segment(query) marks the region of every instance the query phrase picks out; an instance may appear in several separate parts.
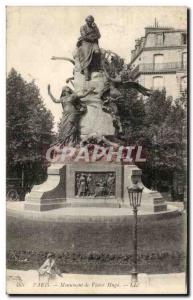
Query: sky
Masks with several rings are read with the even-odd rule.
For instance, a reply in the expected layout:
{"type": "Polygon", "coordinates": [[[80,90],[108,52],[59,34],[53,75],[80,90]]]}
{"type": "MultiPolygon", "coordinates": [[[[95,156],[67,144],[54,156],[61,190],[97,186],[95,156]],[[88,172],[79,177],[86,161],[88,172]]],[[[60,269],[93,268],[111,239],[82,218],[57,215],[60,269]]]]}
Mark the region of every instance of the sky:
{"type": "Polygon", "coordinates": [[[62,108],[60,104],[54,104],[47,94],[47,85],[50,84],[53,93],[56,98],[59,98],[66,79],[72,76],[73,65],[68,62],[51,60],[51,56],[64,56],[72,58],[76,43],[79,36],[80,26],[84,24],[86,16],[93,15],[101,34],[101,38],[99,42],[99,46],[105,49],[112,50],[129,62],[131,50],[134,49],[136,39],[144,36],[144,27],[154,24],[156,18],[160,26],[170,26],[175,28],[186,29],[186,7],[151,7],[136,7],[132,6],[120,7],[79,7],[45,6],[17,7],[11,6],[7,8],[7,74],[12,67],[16,69],[26,81],[35,80],[35,82],[40,89],[40,93],[47,108],[51,110],[55,120],[55,130],[62,113],[62,108]]]}

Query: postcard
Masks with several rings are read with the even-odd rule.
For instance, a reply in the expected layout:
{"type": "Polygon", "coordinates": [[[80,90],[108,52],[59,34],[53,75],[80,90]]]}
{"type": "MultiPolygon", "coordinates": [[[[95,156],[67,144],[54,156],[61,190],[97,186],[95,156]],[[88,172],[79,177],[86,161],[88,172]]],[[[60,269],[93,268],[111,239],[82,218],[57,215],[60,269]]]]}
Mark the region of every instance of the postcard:
{"type": "Polygon", "coordinates": [[[6,57],[7,61],[6,86],[7,107],[6,130],[7,143],[6,202],[7,233],[6,251],[7,263],[6,268],[7,294],[129,295],[136,294],[151,295],[186,295],[188,291],[188,255],[187,218],[188,204],[187,195],[188,93],[188,9],[182,6],[155,7],[149,6],[73,6],[7,6],[6,57]]]}

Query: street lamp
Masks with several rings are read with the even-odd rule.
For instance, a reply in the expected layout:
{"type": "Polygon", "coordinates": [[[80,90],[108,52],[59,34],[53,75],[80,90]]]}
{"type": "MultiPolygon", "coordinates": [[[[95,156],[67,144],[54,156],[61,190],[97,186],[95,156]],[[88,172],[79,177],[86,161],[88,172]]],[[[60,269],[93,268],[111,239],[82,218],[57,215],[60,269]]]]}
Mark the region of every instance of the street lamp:
{"type": "Polygon", "coordinates": [[[140,207],[141,203],[142,194],[143,188],[140,188],[138,185],[138,181],[134,181],[136,182],[133,182],[133,186],[129,188],[130,187],[127,187],[130,203],[130,205],[133,209],[134,216],[133,233],[133,269],[131,275],[131,285],[132,287],[136,287],[138,282],[137,263],[137,217],[138,207],[140,207]]]}

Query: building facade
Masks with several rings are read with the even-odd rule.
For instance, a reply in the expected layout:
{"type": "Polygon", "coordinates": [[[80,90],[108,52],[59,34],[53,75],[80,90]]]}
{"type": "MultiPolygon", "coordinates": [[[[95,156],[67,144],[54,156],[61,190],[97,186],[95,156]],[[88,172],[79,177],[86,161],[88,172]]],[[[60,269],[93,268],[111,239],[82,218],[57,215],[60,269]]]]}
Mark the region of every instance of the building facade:
{"type": "Polygon", "coordinates": [[[132,78],[147,88],[154,89],[160,89],[165,88],[167,96],[172,96],[174,99],[180,96],[187,88],[187,34],[186,30],[170,28],[171,27],[161,27],[156,24],[154,26],[145,28],[145,36],[135,41],[135,49],[131,53],[131,59],[130,66],[132,70],[132,78]]]}

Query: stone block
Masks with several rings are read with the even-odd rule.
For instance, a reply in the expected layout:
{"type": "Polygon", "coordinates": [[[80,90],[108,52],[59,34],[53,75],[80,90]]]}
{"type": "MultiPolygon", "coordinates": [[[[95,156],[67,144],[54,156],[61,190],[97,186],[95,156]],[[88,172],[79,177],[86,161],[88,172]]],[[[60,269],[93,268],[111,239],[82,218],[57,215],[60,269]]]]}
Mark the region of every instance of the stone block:
{"type": "Polygon", "coordinates": [[[167,205],[161,194],[156,191],[152,191],[143,186],[141,179],[142,171],[134,165],[124,165],[120,163],[97,162],[91,163],[71,163],[65,165],[59,164],[52,164],[48,169],[48,175],[47,179],[43,184],[34,186],[30,194],[26,195],[25,208],[27,210],[41,211],[65,207],[107,207],[111,208],[116,207],[122,207],[127,209],[130,205],[127,188],[131,186],[133,177],[137,177],[139,186],[143,188],[141,207],[140,209],[153,213],[164,211],[167,211],[167,205]],[[92,188],[90,185],[90,192],[83,191],[78,191],[77,183],[81,176],[88,179],[89,175],[92,182],[92,188]],[[108,180],[111,176],[113,179],[112,190],[107,189],[108,180]]]}

